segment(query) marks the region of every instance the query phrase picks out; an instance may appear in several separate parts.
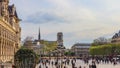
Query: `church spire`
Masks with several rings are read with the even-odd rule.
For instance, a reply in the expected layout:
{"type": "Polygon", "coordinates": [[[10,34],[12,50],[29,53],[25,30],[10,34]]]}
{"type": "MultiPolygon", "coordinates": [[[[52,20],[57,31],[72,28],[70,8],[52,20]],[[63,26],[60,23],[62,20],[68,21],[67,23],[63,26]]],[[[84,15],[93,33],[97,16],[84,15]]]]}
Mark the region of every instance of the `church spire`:
{"type": "Polygon", "coordinates": [[[39,42],[41,39],[40,28],[39,26],[39,31],[38,38],[39,42]]]}

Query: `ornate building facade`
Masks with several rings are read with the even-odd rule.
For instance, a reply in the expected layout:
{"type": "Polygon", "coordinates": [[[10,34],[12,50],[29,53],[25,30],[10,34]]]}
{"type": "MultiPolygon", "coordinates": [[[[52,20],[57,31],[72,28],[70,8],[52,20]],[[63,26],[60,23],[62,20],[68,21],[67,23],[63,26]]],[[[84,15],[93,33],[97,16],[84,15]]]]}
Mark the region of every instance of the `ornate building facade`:
{"type": "Polygon", "coordinates": [[[18,18],[16,10],[14,5],[9,5],[9,0],[0,0],[0,63],[5,62],[11,61],[11,63],[14,59],[14,56],[15,52],[19,49],[20,45],[20,41],[21,37],[20,38],[21,31],[21,27],[20,29],[19,23],[20,19],[18,18]]]}
{"type": "Polygon", "coordinates": [[[112,38],[111,44],[112,43],[120,43],[120,30],[119,32],[115,34],[112,38]]]}

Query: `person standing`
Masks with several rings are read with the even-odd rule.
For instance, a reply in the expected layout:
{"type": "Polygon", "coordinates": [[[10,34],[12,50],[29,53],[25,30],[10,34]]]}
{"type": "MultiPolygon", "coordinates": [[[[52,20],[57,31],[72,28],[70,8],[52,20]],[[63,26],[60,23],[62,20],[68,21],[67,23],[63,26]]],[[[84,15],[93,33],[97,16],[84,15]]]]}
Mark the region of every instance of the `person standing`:
{"type": "Polygon", "coordinates": [[[97,68],[95,63],[96,62],[92,63],[92,68],[97,68]]]}

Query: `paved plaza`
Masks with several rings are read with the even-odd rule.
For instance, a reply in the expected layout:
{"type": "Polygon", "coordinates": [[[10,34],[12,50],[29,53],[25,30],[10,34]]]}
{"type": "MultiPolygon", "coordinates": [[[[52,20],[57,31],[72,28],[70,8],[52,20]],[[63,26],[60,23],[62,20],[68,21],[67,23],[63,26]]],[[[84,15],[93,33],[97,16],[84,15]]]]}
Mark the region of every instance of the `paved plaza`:
{"type": "MultiPolygon", "coordinates": [[[[97,64],[97,68],[120,68],[120,64],[119,63],[116,65],[110,64],[112,63],[107,64],[101,63],[102,64],[97,64]]],[[[82,68],[86,67],[84,68],[89,68],[89,66],[90,62],[87,66],[87,64],[84,64],[84,62],[80,60],[77,60],[75,66],[78,68],[79,68],[80,65],[82,68]]],[[[39,64],[35,67],[38,68],[39,68],[39,65],[41,65],[41,68],[47,68],[41,64],[39,64]]],[[[47,64],[48,68],[55,68],[57,67],[47,64]]],[[[72,68],[72,67],[71,63],[70,65],[67,65],[66,64],[67,68],[72,68]]]]}

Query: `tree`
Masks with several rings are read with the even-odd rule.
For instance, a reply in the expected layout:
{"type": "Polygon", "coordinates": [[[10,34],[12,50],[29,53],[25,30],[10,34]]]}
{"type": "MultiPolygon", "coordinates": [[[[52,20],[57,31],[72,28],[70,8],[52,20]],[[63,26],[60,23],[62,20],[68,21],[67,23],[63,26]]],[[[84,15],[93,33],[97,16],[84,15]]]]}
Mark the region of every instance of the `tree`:
{"type": "Polygon", "coordinates": [[[15,62],[14,60],[16,68],[35,68],[38,58],[38,57],[35,53],[34,51],[33,53],[33,50],[23,48],[19,50],[18,50],[15,55],[15,62]]]}
{"type": "Polygon", "coordinates": [[[92,44],[93,46],[97,45],[101,45],[109,43],[108,42],[108,40],[107,39],[103,37],[98,37],[100,38],[95,39],[92,44]]]}
{"type": "Polygon", "coordinates": [[[69,52],[65,52],[64,55],[67,56],[74,56],[76,54],[74,52],[68,51],[69,52]]]}
{"type": "Polygon", "coordinates": [[[104,44],[106,45],[98,46],[100,45],[96,46],[92,46],[90,49],[90,54],[93,55],[112,55],[112,56],[116,55],[120,55],[120,44],[104,44]]]}
{"type": "Polygon", "coordinates": [[[29,41],[33,41],[33,37],[29,36],[27,36],[24,40],[23,42],[29,41]]]}
{"type": "Polygon", "coordinates": [[[57,42],[55,41],[42,41],[42,44],[44,44],[43,51],[47,53],[45,54],[49,54],[57,48],[57,42]]]}
{"type": "Polygon", "coordinates": [[[71,56],[71,51],[67,51],[69,52],[65,52],[64,55],[67,56],[71,56]]]}
{"type": "Polygon", "coordinates": [[[33,45],[33,37],[27,36],[29,37],[26,37],[23,43],[24,43],[23,46],[27,48],[32,49],[31,45],[32,47],[33,45]]]}

